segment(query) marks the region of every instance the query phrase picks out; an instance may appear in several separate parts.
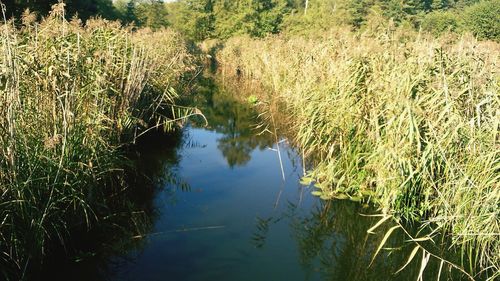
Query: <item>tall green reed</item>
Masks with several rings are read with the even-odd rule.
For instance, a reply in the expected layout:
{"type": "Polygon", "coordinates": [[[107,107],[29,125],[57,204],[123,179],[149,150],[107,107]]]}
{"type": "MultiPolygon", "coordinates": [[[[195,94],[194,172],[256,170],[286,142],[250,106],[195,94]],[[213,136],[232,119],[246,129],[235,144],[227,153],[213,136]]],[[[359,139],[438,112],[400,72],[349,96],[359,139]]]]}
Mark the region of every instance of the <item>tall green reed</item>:
{"type": "Polygon", "coordinates": [[[408,34],[390,28],[374,33],[354,34],[344,30],[334,30],[315,38],[282,36],[258,40],[241,37],[228,40],[217,56],[223,75],[240,75],[265,87],[269,94],[259,98],[280,104],[291,120],[293,140],[315,164],[307,179],[315,182],[316,194],[327,200],[346,194],[353,199],[364,198],[378,204],[384,212],[409,221],[415,221],[450,234],[453,242],[472,261],[471,272],[487,271],[491,280],[500,275],[500,187],[500,172],[499,119],[500,110],[499,45],[491,42],[479,42],[472,37],[434,39],[422,34],[408,34]]]}
{"type": "Polygon", "coordinates": [[[172,87],[178,84],[183,73],[190,69],[190,57],[180,36],[169,29],[156,32],[141,30],[133,32],[131,28],[123,28],[117,23],[99,19],[91,19],[84,25],[77,19],[65,21],[63,4],[53,6],[51,14],[40,23],[34,21],[35,17],[28,13],[24,15],[21,26],[15,26],[13,21],[4,21],[0,26],[0,209],[0,259],[4,265],[9,265],[12,272],[23,272],[34,261],[40,261],[47,251],[46,247],[49,241],[64,241],[71,227],[83,224],[89,227],[99,220],[99,211],[106,208],[106,195],[122,187],[122,174],[125,160],[119,151],[120,146],[133,140],[138,135],[152,126],[171,125],[171,120],[190,113],[189,109],[175,107],[176,94],[172,87]]]}

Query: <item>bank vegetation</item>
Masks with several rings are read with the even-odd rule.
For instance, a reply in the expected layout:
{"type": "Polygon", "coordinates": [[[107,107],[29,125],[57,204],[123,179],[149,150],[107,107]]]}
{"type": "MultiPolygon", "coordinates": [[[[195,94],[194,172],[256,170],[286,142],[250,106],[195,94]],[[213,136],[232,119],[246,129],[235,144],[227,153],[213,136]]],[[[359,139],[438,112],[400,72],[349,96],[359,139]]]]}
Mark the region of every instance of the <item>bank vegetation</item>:
{"type": "Polygon", "coordinates": [[[314,184],[314,193],[323,199],[348,198],[376,203],[384,214],[389,214],[400,222],[418,222],[424,228],[431,228],[430,238],[437,233],[446,233],[470,264],[463,265],[473,276],[494,280],[500,276],[500,87],[499,65],[500,45],[487,41],[481,42],[470,35],[447,34],[437,39],[425,33],[397,28],[389,24],[357,33],[341,28],[310,37],[281,35],[264,39],[241,37],[229,39],[216,55],[223,75],[235,77],[267,89],[258,98],[265,111],[272,106],[280,108],[292,129],[291,141],[301,149],[315,167],[304,177],[304,182],[314,184]]]}
{"type": "Polygon", "coordinates": [[[47,244],[56,242],[64,244],[69,233],[75,226],[89,227],[110,215],[106,203],[115,194],[126,188],[123,177],[126,160],[121,147],[134,141],[135,137],[152,126],[171,125],[172,120],[189,113],[187,109],[175,107],[175,88],[183,74],[191,69],[190,56],[180,35],[170,30],[159,30],[154,33],[147,29],[135,30],[123,27],[119,23],[98,19],[90,19],[84,24],[76,18],[65,20],[64,4],[54,5],[49,15],[39,23],[33,13],[25,12],[21,21],[5,20],[0,25],[0,240],[2,271],[5,276],[16,276],[20,278],[33,263],[41,262],[48,251],[47,244]]]}

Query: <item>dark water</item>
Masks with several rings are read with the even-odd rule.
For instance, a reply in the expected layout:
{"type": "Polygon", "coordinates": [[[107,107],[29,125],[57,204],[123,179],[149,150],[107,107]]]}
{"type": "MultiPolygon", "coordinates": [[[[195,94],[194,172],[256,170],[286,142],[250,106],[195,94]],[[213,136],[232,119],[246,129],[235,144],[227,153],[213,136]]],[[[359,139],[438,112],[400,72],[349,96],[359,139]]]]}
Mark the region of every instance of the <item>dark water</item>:
{"type": "MultiPolygon", "coordinates": [[[[383,250],[370,266],[373,254],[389,225],[380,227],[378,236],[366,232],[379,218],[360,215],[376,213],[374,209],[358,203],[343,200],[324,202],[311,195],[312,188],[300,185],[299,181],[303,171],[300,158],[283,137],[266,134],[257,135],[256,126],[260,121],[251,105],[236,101],[231,93],[213,87],[196,98],[207,118],[210,126],[198,128],[196,124],[188,125],[177,137],[154,136],[143,139],[137,158],[137,169],[146,173],[155,185],[137,189],[130,195],[142,209],[138,217],[112,222],[123,230],[117,236],[115,227],[87,239],[80,237],[79,243],[96,244],[91,253],[84,251],[75,257],[55,259],[47,265],[46,280],[126,280],[143,281],[176,280],[180,281],[213,280],[416,280],[421,266],[415,262],[399,273],[393,275],[405,262],[413,247],[401,233],[396,232],[386,246],[395,248],[392,255],[383,250]],[[283,181],[277,150],[276,139],[283,140],[279,145],[285,177],[283,181]]],[[[437,262],[431,262],[425,271],[429,279],[436,280],[437,262]]],[[[415,260],[422,259],[420,253],[415,260]]]]}

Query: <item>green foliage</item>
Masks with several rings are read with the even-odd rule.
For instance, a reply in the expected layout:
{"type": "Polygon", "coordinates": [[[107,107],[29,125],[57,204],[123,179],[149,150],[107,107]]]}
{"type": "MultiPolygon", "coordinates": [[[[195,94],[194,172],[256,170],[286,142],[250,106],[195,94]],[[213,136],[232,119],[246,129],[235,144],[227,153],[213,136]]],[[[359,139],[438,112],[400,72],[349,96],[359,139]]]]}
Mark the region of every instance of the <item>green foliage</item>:
{"type": "Polygon", "coordinates": [[[284,2],[273,0],[258,0],[256,3],[255,13],[256,11],[256,27],[250,34],[257,37],[263,37],[268,34],[275,34],[279,32],[281,23],[286,10],[286,7],[284,2]]]}
{"type": "Polygon", "coordinates": [[[465,29],[470,31],[479,38],[484,39],[489,39],[493,40],[500,41],[500,0],[486,0],[478,3],[465,9],[464,14],[464,23],[465,29]]]}
{"type": "Polygon", "coordinates": [[[120,20],[125,24],[133,24],[131,23],[137,24],[136,5],[136,1],[134,0],[115,0],[114,5],[120,15],[120,20]]]}
{"type": "Polygon", "coordinates": [[[201,41],[212,36],[214,28],[214,20],[212,0],[182,0],[167,4],[170,16],[170,21],[173,27],[180,31],[189,38],[196,41],[201,41]]]}
{"type": "Polygon", "coordinates": [[[363,0],[361,1],[350,1],[347,6],[347,10],[349,15],[350,15],[349,24],[356,28],[357,28],[361,27],[365,20],[372,2],[371,0],[363,0]]]}
{"type": "Polygon", "coordinates": [[[248,34],[252,36],[261,37],[269,34],[278,33],[286,7],[285,2],[278,0],[241,0],[237,1],[221,0],[182,0],[168,5],[171,15],[171,21],[174,27],[180,30],[190,38],[196,41],[201,41],[208,38],[220,38],[225,39],[235,35],[248,34]]]}
{"type": "MultiPolygon", "coordinates": [[[[117,19],[119,15],[111,0],[64,0],[66,10],[65,14],[67,19],[71,18],[76,15],[84,21],[93,16],[100,16],[109,19],[117,19]]],[[[8,18],[12,17],[19,18],[26,9],[36,13],[40,16],[47,16],[51,9],[52,5],[59,3],[59,0],[37,1],[2,0],[2,2],[6,7],[6,14],[8,18]]]]}
{"type": "Polygon", "coordinates": [[[253,37],[263,37],[269,34],[274,34],[284,31],[288,34],[309,33],[330,29],[334,26],[346,26],[352,29],[358,29],[367,28],[371,30],[378,29],[372,25],[386,25],[390,21],[397,26],[409,26],[413,28],[419,28],[424,19],[425,29],[439,35],[445,30],[458,31],[458,25],[453,18],[451,13],[445,13],[449,9],[457,9],[454,13],[476,1],[418,0],[404,1],[403,6],[399,0],[364,0],[360,1],[344,0],[301,1],[269,0],[240,0],[236,1],[222,0],[180,0],[179,2],[169,4],[171,16],[175,27],[196,41],[212,38],[226,39],[234,36],[247,34],[253,37]],[[437,24],[436,29],[432,28],[433,23],[437,24]],[[452,24],[448,29],[444,26],[448,24],[452,24]],[[434,12],[428,16],[425,16],[428,12],[434,12]],[[373,16],[376,12],[381,16],[373,16]],[[377,22],[373,21],[377,17],[377,22]]]}
{"type": "Polygon", "coordinates": [[[349,21],[352,21],[350,16],[345,8],[346,1],[327,0],[323,1],[309,1],[307,10],[305,10],[305,5],[301,4],[297,6],[296,4],[292,5],[290,14],[285,15],[282,29],[291,34],[308,33],[316,31],[327,30],[334,26],[343,25],[348,24],[349,21]]]}
{"type": "Polygon", "coordinates": [[[161,0],[149,0],[151,1],[139,2],[136,7],[134,14],[137,19],[137,25],[144,27],[149,27],[153,29],[159,29],[157,28],[168,27],[169,23],[167,18],[168,14],[166,7],[161,0]]]}
{"type": "MultiPolygon", "coordinates": [[[[398,0],[270,0],[181,0],[164,4],[161,0],[117,0],[113,2],[109,0],[67,0],[67,19],[77,14],[84,20],[96,15],[111,19],[120,18],[124,24],[133,23],[137,26],[149,27],[156,29],[171,25],[196,42],[211,38],[227,39],[234,36],[247,34],[252,37],[263,37],[285,31],[289,34],[306,33],[330,29],[334,26],[346,26],[352,29],[377,29],[370,25],[380,25],[381,23],[374,22],[373,11],[379,11],[382,16],[377,18],[383,22],[391,21],[397,26],[406,25],[416,29],[421,27],[435,34],[440,34],[447,30],[455,32],[469,30],[481,38],[493,39],[498,37],[498,1],[494,0],[483,1],[470,8],[466,8],[478,2],[478,0],[411,0],[402,2],[398,0]],[[456,18],[465,18],[464,28],[459,30],[456,18]]],[[[5,1],[8,15],[20,16],[26,7],[42,16],[47,15],[50,7],[57,0],[24,2],[20,4],[13,0],[5,1]]]]}
{"type": "Polygon", "coordinates": [[[454,32],[459,30],[460,26],[460,21],[455,12],[451,11],[438,11],[429,13],[425,16],[422,22],[422,29],[430,32],[436,35],[439,35],[446,32],[454,32]]]}
{"type": "Polygon", "coordinates": [[[248,34],[252,36],[261,37],[267,34],[277,33],[282,19],[282,10],[285,6],[279,5],[275,0],[243,0],[239,1],[217,1],[214,6],[215,26],[215,35],[219,38],[227,38],[236,35],[248,34]]]}
{"type": "Polygon", "coordinates": [[[121,21],[125,24],[133,24],[140,27],[148,27],[155,30],[157,29],[166,27],[170,25],[168,19],[168,12],[165,4],[159,0],[120,0],[113,3],[119,12],[121,21]]]}

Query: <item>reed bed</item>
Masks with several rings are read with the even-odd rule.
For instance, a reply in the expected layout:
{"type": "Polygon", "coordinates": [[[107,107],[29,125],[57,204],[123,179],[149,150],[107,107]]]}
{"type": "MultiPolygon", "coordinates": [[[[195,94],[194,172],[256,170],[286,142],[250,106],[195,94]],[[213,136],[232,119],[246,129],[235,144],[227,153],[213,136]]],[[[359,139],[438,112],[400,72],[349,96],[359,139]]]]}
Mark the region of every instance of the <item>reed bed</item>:
{"type": "Polygon", "coordinates": [[[63,4],[55,5],[49,16],[39,23],[35,22],[35,16],[25,12],[21,26],[15,26],[13,21],[5,21],[0,26],[0,249],[0,260],[5,276],[17,275],[20,279],[30,264],[43,259],[49,241],[64,241],[71,226],[84,224],[90,226],[99,219],[98,212],[106,207],[105,195],[123,188],[121,180],[125,161],[119,148],[151,124],[156,125],[168,122],[176,114],[160,114],[166,111],[176,113],[184,110],[172,110],[176,96],[172,88],[190,67],[190,57],[180,36],[171,30],[156,31],[140,30],[134,32],[129,28],[123,28],[117,23],[93,18],[84,25],[77,19],[65,21],[63,4]]]}
{"type": "Polygon", "coordinates": [[[355,200],[363,198],[377,204],[384,212],[406,221],[416,221],[436,232],[449,233],[453,242],[471,262],[466,267],[468,271],[491,280],[500,277],[500,84],[499,67],[500,45],[492,42],[478,42],[473,36],[432,38],[422,34],[410,34],[391,28],[373,33],[355,34],[345,30],[334,30],[316,38],[279,36],[265,39],[235,38],[228,40],[222,50],[216,54],[224,76],[239,76],[265,87],[268,94],[258,97],[264,105],[279,104],[290,120],[293,141],[315,165],[305,178],[305,182],[315,182],[315,193],[325,200],[346,195],[355,200]]]}

